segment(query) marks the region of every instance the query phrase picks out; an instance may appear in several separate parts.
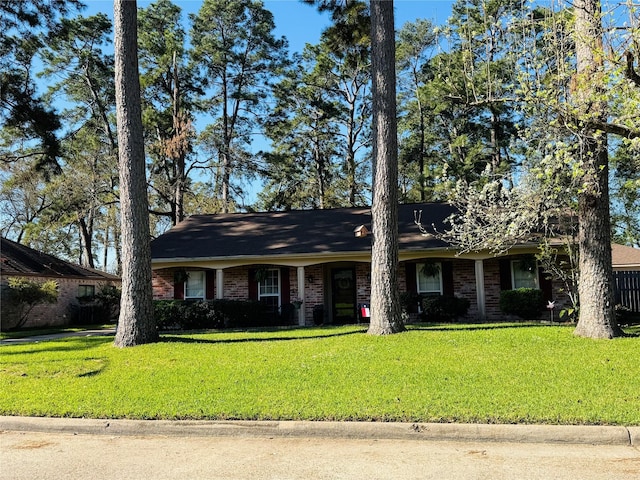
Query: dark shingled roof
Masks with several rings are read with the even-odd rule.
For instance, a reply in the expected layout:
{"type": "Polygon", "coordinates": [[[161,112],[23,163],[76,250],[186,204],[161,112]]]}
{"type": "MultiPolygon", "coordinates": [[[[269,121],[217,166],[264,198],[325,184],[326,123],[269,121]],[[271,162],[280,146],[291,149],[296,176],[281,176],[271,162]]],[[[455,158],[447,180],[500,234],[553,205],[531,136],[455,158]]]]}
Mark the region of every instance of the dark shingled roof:
{"type": "MultiPolygon", "coordinates": [[[[371,208],[339,208],[337,209],[286,211],[282,212],[193,215],[151,242],[152,259],[213,258],[272,255],[284,255],[359,252],[370,251],[371,239],[355,238],[353,229],[364,224],[370,229],[371,221],[371,208]]],[[[422,211],[422,224],[432,232],[432,224],[441,232],[445,227],[444,221],[455,209],[449,204],[430,203],[399,205],[399,244],[401,250],[421,250],[447,247],[446,243],[433,237],[421,235],[414,221],[414,211],[422,211]]]]}
{"type": "Polygon", "coordinates": [[[38,276],[56,278],[69,277],[114,280],[119,280],[119,277],[107,273],[92,269],[85,268],[65,261],[48,254],[43,253],[5,238],[0,238],[0,272],[3,275],[16,275],[38,276]]]}

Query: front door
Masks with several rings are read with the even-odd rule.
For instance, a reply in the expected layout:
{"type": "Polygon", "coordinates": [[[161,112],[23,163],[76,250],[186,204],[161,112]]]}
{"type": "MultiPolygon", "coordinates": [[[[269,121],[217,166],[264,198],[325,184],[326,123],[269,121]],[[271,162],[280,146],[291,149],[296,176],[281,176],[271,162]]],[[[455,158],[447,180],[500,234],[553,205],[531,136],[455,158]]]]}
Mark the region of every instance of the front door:
{"type": "Polygon", "coordinates": [[[332,318],[334,324],[356,323],[356,293],[355,270],[353,267],[347,268],[335,268],[331,270],[332,306],[332,318]]]}

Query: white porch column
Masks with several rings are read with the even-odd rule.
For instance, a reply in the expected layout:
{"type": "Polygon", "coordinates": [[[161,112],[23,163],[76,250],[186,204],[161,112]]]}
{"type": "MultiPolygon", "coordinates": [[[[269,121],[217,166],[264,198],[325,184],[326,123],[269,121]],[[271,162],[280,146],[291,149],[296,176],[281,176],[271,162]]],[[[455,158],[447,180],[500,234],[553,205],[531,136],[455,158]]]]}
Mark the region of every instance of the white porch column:
{"type": "Polygon", "coordinates": [[[475,260],[475,274],[476,284],[477,298],[478,314],[480,319],[483,320],[486,318],[486,300],[484,278],[484,271],[483,260],[475,260]]]}
{"type": "Polygon", "coordinates": [[[306,305],[305,290],[305,267],[297,267],[297,281],[298,295],[299,299],[303,301],[298,310],[298,324],[303,327],[306,323],[305,316],[306,305]]]}
{"type": "Polygon", "coordinates": [[[216,268],[216,299],[223,299],[224,297],[224,273],[223,269],[218,268],[217,270],[216,268]]]}

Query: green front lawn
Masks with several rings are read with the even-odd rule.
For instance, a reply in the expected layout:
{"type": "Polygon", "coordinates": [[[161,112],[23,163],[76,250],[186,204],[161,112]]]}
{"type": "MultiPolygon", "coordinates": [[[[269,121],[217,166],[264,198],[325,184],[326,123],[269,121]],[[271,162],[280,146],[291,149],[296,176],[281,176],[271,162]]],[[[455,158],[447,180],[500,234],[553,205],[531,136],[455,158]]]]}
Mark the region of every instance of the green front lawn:
{"type": "Polygon", "coordinates": [[[109,337],[70,338],[58,341],[0,347],[0,415],[17,415],[163,419],[271,419],[469,422],[640,425],[640,340],[637,336],[609,341],[598,341],[573,337],[573,327],[530,325],[495,324],[489,325],[414,325],[405,333],[384,337],[368,336],[362,327],[355,326],[164,335],[161,343],[117,350],[109,337]]]}

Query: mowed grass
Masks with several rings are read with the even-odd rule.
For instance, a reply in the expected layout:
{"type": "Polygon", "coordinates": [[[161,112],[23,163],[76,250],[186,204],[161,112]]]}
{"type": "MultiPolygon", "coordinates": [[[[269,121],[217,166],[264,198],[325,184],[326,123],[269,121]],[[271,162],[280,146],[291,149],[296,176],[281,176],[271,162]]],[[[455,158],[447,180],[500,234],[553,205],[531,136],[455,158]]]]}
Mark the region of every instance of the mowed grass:
{"type": "Polygon", "coordinates": [[[367,420],[380,421],[584,424],[640,425],[640,340],[637,336],[606,341],[576,338],[571,327],[557,326],[496,324],[492,325],[415,325],[405,333],[382,337],[368,336],[362,326],[328,327],[261,331],[166,335],[160,343],[125,349],[114,348],[110,337],[70,338],[58,341],[0,347],[0,415],[157,419],[367,420]]]}

